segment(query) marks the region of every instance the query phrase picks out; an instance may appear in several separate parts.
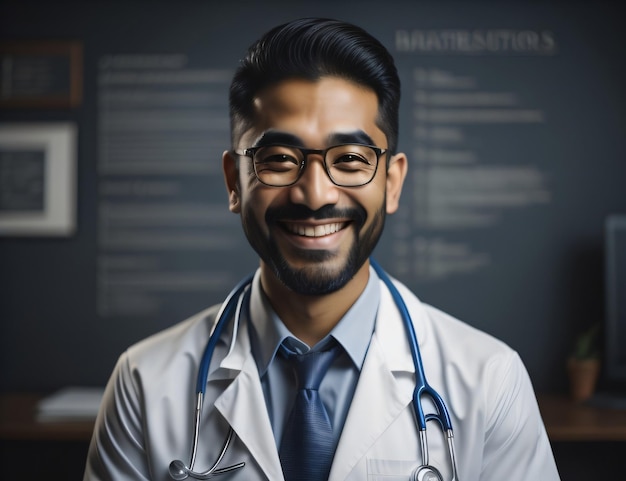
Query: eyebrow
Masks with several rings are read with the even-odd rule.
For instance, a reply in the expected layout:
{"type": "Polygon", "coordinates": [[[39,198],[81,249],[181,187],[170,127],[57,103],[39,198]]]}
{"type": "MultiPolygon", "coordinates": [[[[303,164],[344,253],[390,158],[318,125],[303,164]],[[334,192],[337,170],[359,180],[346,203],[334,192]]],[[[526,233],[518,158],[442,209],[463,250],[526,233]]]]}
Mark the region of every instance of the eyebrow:
{"type": "Polygon", "coordinates": [[[371,145],[375,145],[373,140],[368,134],[361,130],[345,133],[337,133],[330,135],[328,140],[330,145],[336,144],[349,143],[353,143],[371,145]]]}
{"type": "Polygon", "coordinates": [[[269,145],[279,144],[283,144],[295,146],[300,147],[304,147],[304,142],[297,136],[286,132],[276,131],[266,131],[257,139],[253,146],[254,147],[261,147],[269,145]]]}
{"type": "MultiPolygon", "coordinates": [[[[261,147],[269,145],[282,144],[305,148],[305,144],[301,138],[293,134],[286,132],[271,130],[263,133],[254,143],[253,147],[261,147]]],[[[327,145],[331,146],[338,144],[351,143],[371,145],[375,145],[373,140],[368,134],[361,130],[356,130],[351,132],[341,132],[330,134],[327,138],[327,145]]]]}

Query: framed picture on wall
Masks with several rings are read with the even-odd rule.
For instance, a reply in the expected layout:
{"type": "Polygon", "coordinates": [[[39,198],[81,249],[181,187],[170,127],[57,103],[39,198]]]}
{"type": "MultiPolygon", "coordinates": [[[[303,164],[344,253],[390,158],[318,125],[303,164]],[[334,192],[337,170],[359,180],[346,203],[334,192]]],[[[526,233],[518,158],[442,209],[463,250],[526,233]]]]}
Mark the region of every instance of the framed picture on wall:
{"type": "Polygon", "coordinates": [[[73,123],[52,122],[43,124],[16,123],[8,124],[0,123],[0,236],[71,236],[76,230],[76,164],[77,130],[73,123]]]}
{"type": "Polygon", "coordinates": [[[30,41],[10,42],[2,41],[0,45],[0,108],[20,109],[25,108],[73,108],[79,106],[82,101],[83,67],[82,55],[83,51],[82,44],[76,41],[30,41]]]}

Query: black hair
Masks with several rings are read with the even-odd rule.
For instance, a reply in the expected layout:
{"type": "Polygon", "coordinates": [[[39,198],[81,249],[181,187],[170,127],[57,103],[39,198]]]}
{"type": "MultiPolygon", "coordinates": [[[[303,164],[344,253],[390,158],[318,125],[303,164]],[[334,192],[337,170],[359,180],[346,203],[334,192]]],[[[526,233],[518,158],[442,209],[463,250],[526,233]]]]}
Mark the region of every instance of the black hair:
{"type": "Polygon", "coordinates": [[[304,18],[275,27],[250,46],[245,57],[241,62],[232,80],[229,99],[232,145],[254,122],[253,100],[256,95],[265,88],[289,79],[297,78],[315,81],[324,76],[336,76],[370,88],[377,94],[379,109],[377,124],[386,135],[389,149],[394,154],[397,146],[398,128],[398,115],[400,96],[400,82],[393,57],[379,41],[361,28],[341,21],[321,18],[304,18]]]}

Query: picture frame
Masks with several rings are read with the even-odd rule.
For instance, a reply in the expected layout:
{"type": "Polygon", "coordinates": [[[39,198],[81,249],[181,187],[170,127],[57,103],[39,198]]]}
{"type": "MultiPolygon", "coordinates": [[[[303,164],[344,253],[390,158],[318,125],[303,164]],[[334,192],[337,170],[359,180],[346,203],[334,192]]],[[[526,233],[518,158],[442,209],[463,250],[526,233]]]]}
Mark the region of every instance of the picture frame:
{"type": "Polygon", "coordinates": [[[70,236],[76,231],[76,170],[77,128],[75,124],[66,122],[51,122],[38,124],[24,123],[0,123],[0,236],[70,236]]]}
{"type": "Polygon", "coordinates": [[[0,46],[0,109],[18,109],[75,108],[82,104],[83,91],[83,47],[81,41],[1,41],[0,46]]]}

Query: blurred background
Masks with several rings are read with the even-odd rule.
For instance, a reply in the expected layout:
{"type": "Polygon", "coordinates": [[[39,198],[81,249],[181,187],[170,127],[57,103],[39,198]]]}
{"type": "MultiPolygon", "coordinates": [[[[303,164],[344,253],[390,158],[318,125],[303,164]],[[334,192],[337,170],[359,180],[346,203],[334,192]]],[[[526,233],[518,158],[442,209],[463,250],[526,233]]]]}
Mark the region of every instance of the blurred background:
{"type": "MultiPolygon", "coordinates": [[[[103,387],[119,354],[131,344],[221,300],[238,280],[258,263],[241,232],[238,217],[229,213],[221,169],[221,153],[230,147],[227,101],[229,81],[247,46],[270,27],[300,16],[329,16],[357,23],[381,40],[395,56],[403,87],[399,148],[409,156],[410,169],[399,212],[390,218],[375,257],[389,272],[412,288],[421,299],[503,340],[520,353],[538,393],[552,400],[571,397],[566,365],[583,333],[594,332],[589,355],[601,359],[601,372],[595,391],[621,394],[625,377],[626,319],[607,321],[611,288],[626,298],[626,290],[607,281],[608,233],[623,229],[626,206],[626,127],[624,31],[617,2],[411,1],[226,2],[129,0],[81,2],[3,1],[0,9],[0,394],[47,394],[68,386],[103,387]]],[[[623,468],[624,430],[619,436],[570,439],[551,437],[564,481],[623,468]]],[[[59,443],[54,434],[43,440],[1,431],[2,464],[37,451],[50,458],[48,468],[64,458],[58,479],[80,478],[86,447],[85,436],[59,443]]],[[[610,263],[624,263],[624,233],[610,263]]]]}

